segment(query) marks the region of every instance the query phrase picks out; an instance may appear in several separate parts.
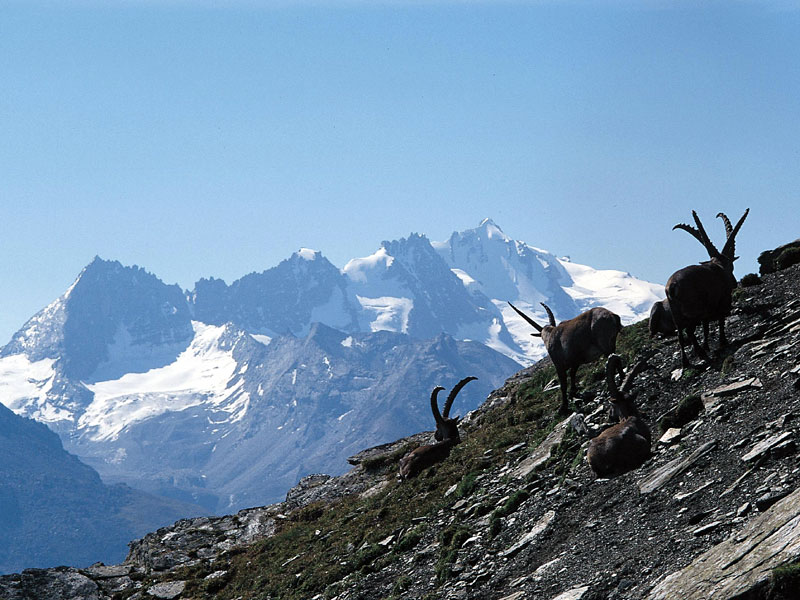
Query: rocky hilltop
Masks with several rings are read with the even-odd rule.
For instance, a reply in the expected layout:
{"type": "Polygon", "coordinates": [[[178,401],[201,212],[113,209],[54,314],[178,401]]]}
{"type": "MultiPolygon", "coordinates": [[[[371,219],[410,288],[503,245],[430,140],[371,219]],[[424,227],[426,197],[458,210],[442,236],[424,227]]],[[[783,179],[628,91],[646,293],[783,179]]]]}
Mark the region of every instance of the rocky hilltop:
{"type": "Polygon", "coordinates": [[[795,599],[800,589],[800,469],[797,442],[800,431],[800,264],[762,277],[748,276],[734,293],[735,308],[727,323],[730,344],[706,369],[681,369],[675,339],[649,340],[645,322],[624,328],[617,347],[627,365],[644,357],[652,367],[636,380],[637,402],[653,432],[653,457],[638,469],[611,479],[595,479],[583,458],[588,439],[603,429],[607,413],[602,361],[581,369],[583,397],[572,401],[577,413],[562,421],[555,415],[559,400],[552,367],[546,359],[515,375],[463,420],[462,440],[446,461],[405,483],[396,481],[397,461],[408,449],[429,439],[426,433],[365,451],[349,459],[355,468],[340,477],[309,476],[289,492],[284,502],[227,516],[184,520],[132,542],[127,559],[120,565],[73,569],[32,570],[0,578],[0,598],[109,599],[184,598],[373,600],[378,598],[543,600],[795,599]]]}

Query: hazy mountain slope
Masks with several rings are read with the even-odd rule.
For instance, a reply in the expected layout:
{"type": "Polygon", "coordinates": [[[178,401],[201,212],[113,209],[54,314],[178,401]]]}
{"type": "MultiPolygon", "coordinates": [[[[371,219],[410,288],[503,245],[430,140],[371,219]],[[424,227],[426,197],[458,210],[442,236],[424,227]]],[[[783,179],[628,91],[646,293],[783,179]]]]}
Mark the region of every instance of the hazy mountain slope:
{"type": "Polygon", "coordinates": [[[105,486],[95,471],[64,450],[58,437],[44,425],[15,415],[4,406],[0,406],[0,550],[0,572],[10,572],[24,568],[52,566],[66,564],[85,566],[97,561],[116,562],[124,558],[129,540],[153,528],[173,522],[177,518],[201,512],[199,507],[154,498],[125,486],[105,486]]]}

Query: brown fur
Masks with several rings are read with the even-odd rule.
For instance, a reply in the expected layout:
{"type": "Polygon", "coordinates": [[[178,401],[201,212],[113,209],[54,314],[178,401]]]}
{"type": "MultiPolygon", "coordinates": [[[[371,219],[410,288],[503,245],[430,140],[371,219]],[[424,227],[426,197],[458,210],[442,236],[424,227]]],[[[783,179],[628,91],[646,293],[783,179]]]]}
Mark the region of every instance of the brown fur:
{"type": "Polygon", "coordinates": [[[587,459],[592,470],[600,477],[607,477],[620,474],[638,467],[651,456],[651,436],[649,428],[638,411],[629,392],[634,377],[649,366],[643,360],[631,369],[626,377],[621,389],[617,388],[615,377],[617,372],[622,373],[620,357],[612,354],[607,363],[607,380],[613,411],[620,418],[620,422],[608,428],[591,440],[587,452],[587,459]]]}
{"type": "Polygon", "coordinates": [[[619,316],[603,307],[596,307],[582,313],[575,318],[564,321],[556,325],[551,310],[543,304],[550,317],[550,324],[543,327],[538,325],[529,317],[512,305],[513,309],[540,332],[532,335],[541,337],[556,370],[560,385],[562,402],[559,411],[563,414],[568,413],[568,395],[567,391],[568,375],[570,380],[569,397],[577,395],[576,374],[580,366],[591,362],[602,356],[607,356],[615,352],[617,336],[622,327],[619,316]]]}
{"type": "Polygon", "coordinates": [[[730,222],[722,212],[716,215],[724,220],[726,228],[727,240],[722,252],[718,251],[710,241],[697,214],[693,210],[693,215],[697,228],[682,224],[674,226],[688,232],[702,243],[710,256],[710,260],[678,270],[669,279],[665,288],[675,325],[677,329],[683,367],[691,366],[685,352],[684,330],[697,355],[707,362],[709,358],[707,353],[709,322],[716,320],[719,326],[720,348],[727,344],[724,327],[725,319],[730,313],[732,302],[731,295],[737,284],[733,272],[735,238],[750,209],[747,209],[735,227],[731,227],[730,222]],[[705,349],[700,347],[693,330],[699,324],[703,324],[705,349]]]}

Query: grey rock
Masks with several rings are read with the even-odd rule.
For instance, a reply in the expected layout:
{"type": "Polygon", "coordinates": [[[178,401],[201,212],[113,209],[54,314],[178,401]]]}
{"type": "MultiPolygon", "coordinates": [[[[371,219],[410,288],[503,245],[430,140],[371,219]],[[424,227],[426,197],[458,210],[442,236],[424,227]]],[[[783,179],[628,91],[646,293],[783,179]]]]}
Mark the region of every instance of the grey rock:
{"type": "Polygon", "coordinates": [[[147,591],[150,595],[163,600],[172,600],[180,596],[183,592],[186,586],[186,581],[175,581],[173,582],[165,582],[159,583],[148,588],[147,591]]]}
{"type": "Polygon", "coordinates": [[[759,511],[765,511],[777,502],[789,495],[790,491],[781,491],[783,492],[766,493],[756,500],[755,504],[759,511]]]}
{"type": "Polygon", "coordinates": [[[710,598],[731,598],[741,596],[768,581],[774,568],[800,558],[800,527],[796,526],[800,518],[800,488],[745,526],[743,530],[707,551],[685,568],[662,579],[649,594],[648,600],[706,600],[710,598]]]}
{"type": "Polygon", "coordinates": [[[543,534],[549,527],[555,519],[555,512],[551,510],[543,515],[530,531],[509,548],[499,553],[499,557],[508,557],[512,556],[543,534]]]}
{"type": "Polygon", "coordinates": [[[706,454],[716,447],[717,443],[715,440],[704,444],[693,452],[688,457],[682,458],[677,458],[645,478],[638,483],[639,490],[643,494],[648,494],[662,487],[672,479],[689,468],[699,460],[706,454]]]}
{"type": "Polygon", "coordinates": [[[512,471],[512,476],[518,479],[522,479],[541,466],[548,460],[554,448],[562,441],[566,431],[574,416],[574,414],[562,421],[561,421],[539,446],[512,471]]]}
{"type": "Polygon", "coordinates": [[[742,460],[746,462],[752,461],[768,451],[772,448],[792,438],[794,433],[787,431],[770,437],[758,443],[749,452],[742,456],[742,460]]]}

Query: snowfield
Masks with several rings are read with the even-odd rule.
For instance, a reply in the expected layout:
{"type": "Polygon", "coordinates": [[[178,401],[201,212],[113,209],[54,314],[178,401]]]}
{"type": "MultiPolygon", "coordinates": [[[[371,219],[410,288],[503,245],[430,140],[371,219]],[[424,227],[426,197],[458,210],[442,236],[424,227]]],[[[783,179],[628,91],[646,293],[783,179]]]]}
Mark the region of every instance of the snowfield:
{"type": "MultiPolygon", "coordinates": [[[[94,399],[78,420],[78,428],[91,431],[91,438],[96,441],[113,439],[129,424],[151,418],[170,411],[179,411],[204,403],[219,405],[231,396],[232,392],[228,385],[237,368],[237,364],[230,351],[222,350],[219,346],[220,338],[225,330],[224,326],[214,326],[193,322],[195,336],[188,349],[181,353],[172,364],[143,373],[129,373],[117,379],[88,384],[87,388],[94,394],[94,399]]],[[[241,401],[237,408],[241,408],[245,401],[241,401]]]]}

